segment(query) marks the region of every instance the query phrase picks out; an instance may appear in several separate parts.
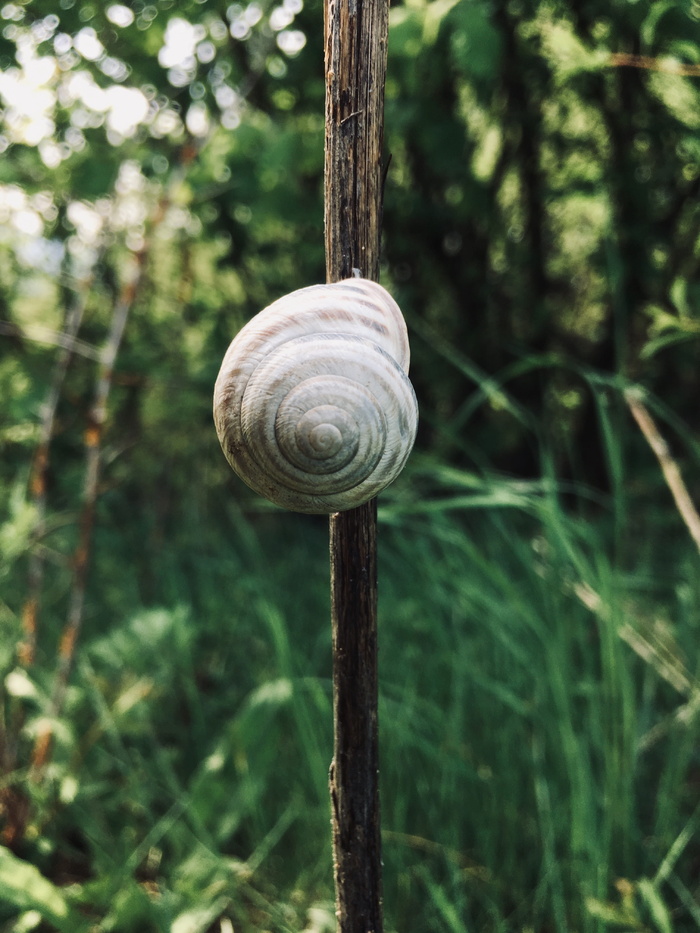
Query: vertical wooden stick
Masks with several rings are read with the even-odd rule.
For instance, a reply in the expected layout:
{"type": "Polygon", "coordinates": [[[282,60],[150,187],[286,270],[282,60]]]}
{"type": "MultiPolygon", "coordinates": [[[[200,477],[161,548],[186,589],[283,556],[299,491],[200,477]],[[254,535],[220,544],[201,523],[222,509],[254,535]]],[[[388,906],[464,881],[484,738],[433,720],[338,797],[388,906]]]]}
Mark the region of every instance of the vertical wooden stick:
{"type": "Polygon", "coordinates": [[[334,706],[334,755],[330,779],[337,917],[339,933],[382,933],[381,843],[378,777],[377,649],[376,499],[356,509],[332,515],[330,523],[334,706]]]}
{"type": "MultiPolygon", "coordinates": [[[[382,933],[381,849],[378,781],[376,499],[360,508],[330,516],[330,535],[334,705],[334,760],[330,771],[337,920],[340,933],[382,933]]],[[[381,166],[389,0],[328,0],[325,10],[326,86],[325,199],[325,234],[327,279],[330,283],[360,273],[364,278],[378,279],[381,212],[381,166]]]]}

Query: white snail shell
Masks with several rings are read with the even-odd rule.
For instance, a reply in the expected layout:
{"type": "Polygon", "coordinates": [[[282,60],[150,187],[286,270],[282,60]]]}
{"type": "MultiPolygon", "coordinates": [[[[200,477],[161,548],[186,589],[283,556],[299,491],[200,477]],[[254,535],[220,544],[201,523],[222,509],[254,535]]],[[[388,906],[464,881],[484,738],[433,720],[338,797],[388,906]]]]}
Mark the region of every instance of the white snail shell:
{"type": "Polygon", "coordinates": [[[307,513],[327,513],[351,509],[371,499],[396,478],[404,466],[415,440],[418,417],[417,401],[408,377],[409,349],[406,325],[397,304],[385,289],[372,281],[356,278],[333,284],[306,287],[278,299],[253,318],[229,345],[216,382],[214,394],[214,421],[223,452],[235,472],[254,490],[284,508],[307,513]]]}

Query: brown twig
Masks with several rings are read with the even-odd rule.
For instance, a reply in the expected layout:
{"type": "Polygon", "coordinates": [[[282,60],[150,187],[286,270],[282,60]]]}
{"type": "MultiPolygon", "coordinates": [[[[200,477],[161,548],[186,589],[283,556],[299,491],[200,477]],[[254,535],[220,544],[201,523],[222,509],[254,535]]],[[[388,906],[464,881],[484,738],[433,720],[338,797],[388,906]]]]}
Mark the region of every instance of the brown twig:
{"type": "MultiPolygon", "coordinates": [[[[643,751],[649,748],[665,734],[675,724],[686,724],[694,720],[700,710],[700,690],[677,653],[671,651],[652,629],[644,633],[626,623],[618,627],[618,634],[645,663],[649,664],[664,680],[680,693],[688,697],[688,701],[665,720],[652,727],[639,741],[639,750],[643,751]]],[[[639,389],[627,389],[624,394],[625,400],[636,422],[658,461],[677,508],[696,545],[700,551],[700,517],[688,492],[677,464],[671,455],[667,444],[641,398],[639,389]]],[[[607,618],[608,613],[600,596],[585,584],[574,585],[574,591],[580,600],[592,611],[607,618]]]]}
{"type": "MultiPolygon", "coordinates": [[[[135,299],[146,255],[145,248],[133,256],[133,269],[114,306],[110,329],[104,348],[96,384],[95,394],[85,433],[86,458],[82,513],[80,518],[78,544],[73,557],[73,579],[68,613],[59,648],[58,666],[51,703],[51,719],[57,717],[62,710],[78,637],[82,623],[89,558],[99,487],[101,460],[100,452],[107,412],[107,405],[113,379],[113,368],[121,343],[128,316],[135,299]]],[[[53,731],[52,725],[48,722],[37,737],[32,758],[32,771],[35,778],[49,759],[53,731]]]]}
{"type": "MultiPolygon", "coordinates": [[[[647,664],[664,680],[682,695],[691,695],[696,691],[698,686],[693,679],[675,646],[663,637],[664,627],[660,620],[656,620],[654,624],[640,625],[640,614],[635,607],[629,606],[629,616],[638,620],[635,628],[628,621],[618,625],[616,630],[619,637],[647,664]]],[[[578,582],[573,585],[573,592],[583,605],[609,625],[613,620],[610,607],[603,601],[602,597],[585,582],[578,582]]]]}
{"type": "MultiPolygon", "coordinates": [[[[148,247],[145,242],[141,249],[132,254],[132,267],[114,306],[109,331],[101,355],[93,402],[88,417],[88,423],[84,437],[86,453],[82,511],[80,515],[78,541],[73,558],[73,576],[68,613],[59,645],[58,664],[51,701],[50,720],[37,736],[32,756],[31,771],[36,780],[49,760],[53,736],[52,722],[62,711],[83,618],[87,577],[101,471],[101,447],[107,416],[107,408],[114,377],[114,367],[130,312],[135,302],[148,253],[148,247]]],[[[165,212],[166,201],[162,199],[152,225],[156,228],[165,212]]]]}
{"type": "MultiPolygon", "coordinates": [[[[55,363],[50,386],[43,406],[39,438],[32,465],[29,481],[29,493],[36,509],[36,517],[32,536],[35,542],[42,538],[45,530],[50,447],[55,428],[56,413],[64,380],[72,357],[79,342],[76,338],[84,315],[93,275],[86,277],[74,295],[74,300],[66,312],[64,329],[57,336],[57,345],[62,348],[55,363]]],[[[29,558],[28,591],[22,614],[23,640],[18,649],[18,662],[26,667],[33,665],[36,647],[39,602],[43,580],[44,561],[40,549],[34,548],[31,552],[29,558]]]]}
{"type": "Polygon", "coordinates": [[[643,402],[637,390],[630,389],[624,392],[625,400],[636,422],[658,461],[677,508],[696,545],[700,552],[700,517],[684,483],[679,467],[671,455],[668,446],[643,402]]]}
{"type": "MultiPolygon", "coordinates": [[[[86,460],[82,511],[80,516],[78,542],[73,558],[73,578],[68,613],[60,641],[58,664],[51,702],[50,719],[35,741],[31,763],[31,772],[35,780],[39,777],[50,757],[53,734],[52,723],[62,712],[83,619],[88,569],[102,465],[101,447],[107,416],[107,408],[114,377],[114,367],[128,318],[136,299],[149,253],[150,239],[146,239],[139,250],[132,252],[132,267],[114,306],[108,335],[103,348],[92,404],[85,433],[86,460]]],[[[181,149],[179,164],[158,204],[150,225],[150,237],[162,222],[170,203],[171,194],[179,185],[188,167],[196,157],[200,147],[193,141],[188,139],[181,149]]]]}
{"type": "Polygon", "coordinates": [[[606,63],[611,67],[630,67],[691,77],[700,77],[700,65],[685,64],[672,58],[663,58],[626,53],[612,53],[606,63]]]}
{"type": "MultiPolygon", "coordinates": [[[[29,477],[28,492],[35,509],[35,516],[32,537],[35,546],[30,550],[28,565],[27,594],[21,613],[22,639],[17,647],[17,660],[20,666],[27,668],[33,665],[36,651],[39,611],[45,564],[43,551],[36,545],[46,532],[47,492],[50,448],[55,429],[56,413],[65,377],[77,343],[76,336],[79,330],[87,303],[92,275],[85,278],[73,295],[73,300],[66,310],[63,329],[56,337],[55,344],[62,348],[55,362],[49,388],[41,412],[41,421],[38,440],[29,477]]],[[[2,841],[11,848],[15,847],[23,837],[29,810],[27,796],[11,783],[2,788],[0,800],[5,819],[2,831],[2,841]]],[[[17,766],[17,744],[24,720],[24,709],[17,705],[12,711],[8,728],[3,727],[0,743],[0,761],[4,777],[11,774],[17,766]]],[[[26,333],[9,322],[0,322],[0,333],[9,333],[26,339],[26,333]]]]}
{"type": "MultiPolygon", "coordinates": [[[[635,653],[644,663],[648,665],[680,694],[689,699],[663,720],[651,727],[638,741],[638,752],[646,751],[676,725],[689,725],[700,712],[700,684],[692,676],[680,654],[664,632],[667,628],[659,618],[651,624],[640,624],[641,612],[634,606],[629,606],[628,615],[636,620],[635,626],[626,621],[617,627],[617,634],[635,653]]],[[[603,601],[602,597],[585,582],[573,584],[573,592],[582,603],[607,624],[612,624],[611,608],[603,601]]]]}

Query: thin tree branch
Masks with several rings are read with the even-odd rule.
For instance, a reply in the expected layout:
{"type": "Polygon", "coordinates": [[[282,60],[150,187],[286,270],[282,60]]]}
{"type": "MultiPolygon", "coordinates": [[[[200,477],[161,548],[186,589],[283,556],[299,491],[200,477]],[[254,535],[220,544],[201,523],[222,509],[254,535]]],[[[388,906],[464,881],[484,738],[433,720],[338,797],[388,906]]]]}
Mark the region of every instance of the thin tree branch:
{"type": "MultiPolygon", "coordinates": [[[[36,519],[32,537],[35,541],[43,537],[45,530],[50,444],[54,434],[56,414],[62,388],[69,364],[78,344],[83,342],[76,339],[87,304],[93,274],[84,279],[65,315],[65,325],[56,342],[62,349],[56,361],[50,386],[43,406],[39,438],[29,480],[29,491],[36,510],[36,519]]],[[[43,578],[44,559],[35,547],[29,557],[28,591],[22,614],[24,640],[18,650],[18,662],[27,667],[33,664],[36,645],[38,609],[43,578]]],[[[91,348],[98,354],[97,348],[91,348]]]]}
{"type": "MultiPolygon", "coordinates": [[[[80,516],[78,542],[73,558],[73,578],[68,612],[59,647],[59,654],[49,720],[37,737],[33,751],[31,769],[34,779],[38,778],[50,757],[53,734],[53,722],[62,712],[83,619],[87,577],[102,465],[101,448],[107,416],[107,406],[113,382],[115,364],[128,318],[137,296],[149,250],[149,244],[146,240],[141,248],[132,254],[132,266],[113,309],[109,332],[103,347],[93,400],[84,437],[86,454],[82,512],[80,516]]],[[[152,222],[152,231],[161,223],[169,202],[168,196],[164,195],[159,204],[152,222]]]]}
{"type": "MultiPolygon", "coordinates": [[[[658,675],[688,700],[671,714],[650,728],[638,741],[638,749],[641,754],[652,746],[675,726],[689,726],[700,711],[700,684],[693,678],[678,651],[671,650],[674,646],[659,636],[658,622],[639,627],[640,615],[634,607],[630,607],[632,616],[637,620],[636,628],[626,622],[617,627],[617,634],[635,653],[644,663],[649,665],[658,675]]],[[[577,597],[589,610],[597,615],[608,625],[612,622],[610,607],[606,605],[600,595],[583,581],[573,585],[573,591],[577,597]]]]}
{"type": "MultiPolygon", "coordinates": [[[[133,305],[142,273],[146,253],[145,248],[133,256],[133,269],[114,307],[109,333],[105,343],[87,428],[85,433],[86,459],[82,514],[80,518],[79,537],[73,560],[73,579],[68,613],[59,648],[58,665],[51,704],[51,719],[58,717],[62,711],[78,638],[83,620],[85,595],[91,543],[98,495],[101,463],[100,450],[107,414],[107,405],[113,379],[113,368],[121,343],[129,313],[133,305]]],[[[37,737],[32,758],[32,770],[35,777],[48,761],[54,729],[49,721],[37,737]]]]}
{"type": "Polygon", "coordinates": [[[679,467],[671,455],[667,444],[643,402],[638,391],[628,389],[624,394],[625,400],[634,418],[657,459],[678,510],[699,551],[700,551],[700,517],[684,483],[679,467]]]}
{"type": "Polygon", "coordinates": [[[37,325],[31,325],[22,327],[10,321],[0,320],[0,335],[15,338],[24,341],[59,347],[68,352],[68,358],[74,354],[93,360],[100,361],[102,349],[79,339],[69,331],[70,324],[67,319],[66,328],[59,332],[37,325]]]}
{"type": "Polygon", "coordinates": [[[86,457],[82,512],[80,517],[78,542],[73,559],[73,578],[68,612],[59,647],[59,655],[49,720],[37,737],[32,755],[31,772],[35,780],[39,777],[50,756],[53,736],[53,722],[62,712],[83,619],[88,569],[103,460],[101,448],[107,416],[107,408],[114,377],[114,368],[128,318],[137,297],[154,232],[162,223],[170,204],[172,192],[177,189],[189,166],[196,157],[201,147],[190,139],[181,148],[179,164],[158,204],[150,225],[150,235],[139,250],[132,253],[132,266],[114,306],[108,335],[101,353],[94,397],[85,434],[86,457]]]}
{"type": "MultiPolygon", "coordinates": [[[[82,281],[65,313],[63,329],[55,342],[62,348],[55,362],[50,384],[42,409],[38,443],[35,452],[29,478],[29,496],[35,507],[35,517],[32,537],[34,544],[29,555],[27,594],[21,613],[22,639],[17,648],[17,661],[25,669],[33,665],[36,651],[39,610],[45,563],[45,549],[38,547],[38,542],[46,533],[47,494],[50,446],[54,433],[57,408],[66,374],[77,344],[76,335],[79,330],[87,303],[92,275],[82,281]]],[[[2,833],[3,843],[14,848],[23,837],[29,810],[26,795],[9,783],[0,794],[5,820],[2,833]]],[[[3,720],[0,741],[0,762],[3,776],[16,771],[18,740],[24,721],[24,708],[16,703],[10,714],[9,726],[3,720]]],[[[0,333],[9,333],[2,325],[12,328],[14,337],[19,333],[26,337],[14,324],[2,321],[0,325],[0,333]]]]}
{"type": "Polygon", "coordinates": [[[605,64],[611,67],[629,67],[691,77],[700,77],[700,65],[685,64],[672,57],[656,57],[627,53],[612,53],[605,64]]]}

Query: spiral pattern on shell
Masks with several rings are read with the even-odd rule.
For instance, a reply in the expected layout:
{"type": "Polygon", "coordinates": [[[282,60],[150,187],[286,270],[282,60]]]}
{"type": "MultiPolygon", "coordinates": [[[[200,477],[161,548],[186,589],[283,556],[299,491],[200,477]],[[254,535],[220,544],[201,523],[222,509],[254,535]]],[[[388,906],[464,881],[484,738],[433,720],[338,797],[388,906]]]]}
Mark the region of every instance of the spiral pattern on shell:
{"type": "Polygon", "coordinates": [[[394,480],[402,469],[415,441],[418,417],[417,401],[408,377],[409,349],[406,327],[399,308],[387,291],[376,283],[358,278],[300,289],[275,301],[249,322],[230,344],[217,378],[214,395],[214,418],[218,437],[227,460],[239,477],[257,492],[280,506],[299,512],[324,513],[347,510],[368,501],[394,480]]]}

